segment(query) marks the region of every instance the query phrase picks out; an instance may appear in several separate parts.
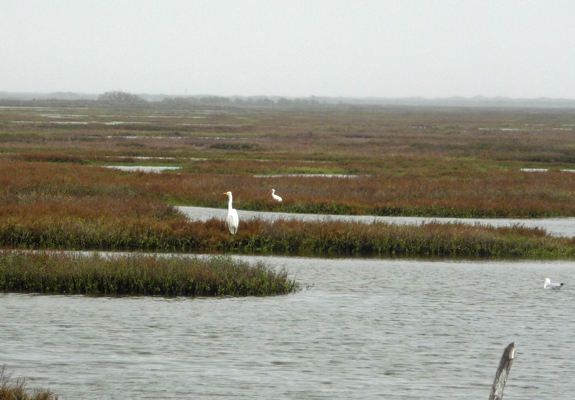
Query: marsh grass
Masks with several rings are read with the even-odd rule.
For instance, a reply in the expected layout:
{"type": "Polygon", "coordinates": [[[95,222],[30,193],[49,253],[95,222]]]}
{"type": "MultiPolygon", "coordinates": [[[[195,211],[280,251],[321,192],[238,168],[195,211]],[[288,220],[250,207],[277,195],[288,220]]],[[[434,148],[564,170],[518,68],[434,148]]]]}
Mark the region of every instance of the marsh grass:
{"type": "Polygon", "coordinates": [[[247,222],[242,227],[247,232],[221,244],[228,250],[259,252],[275,252],[293,254],[376,256],[460,256],[473,258],[478,257],[531,257],[535,258],[558,257],[573,257],[575,253],[575,239],[551,238],[543,229],[530,229],[519,226],[500,228],[487,227],[477,225],[428,223],[417,226],[405,226],[382,223],[367,224],[351,222],[320,222],[276,221],[271,223],[256,220],[247,222]]]}
{"type": "Polygon", "coordinates": [[[22,206],[22,199],[49,197],[67,204],[85,201],[86,196],[93,198],[89,203],[108,202],[112,198],[118,201],[147,204],[156,203],[223,208],[228,204],[220,194],[224,189],[234,192],[234,205],[239,209],[258,211],[277,211],[326,214],[459,217],[550,217],[575,215],[575,174],[564,172],[527,173],[519,171],[486,170],[479,174],[450,172],[442,176],[436,171],[432,176],[421,173],[353,178],[301,177],[272,177],[258,178],[248,175],[204,173],[177,173],[149,174],[142,172],[127,172],[92,166],[38,162],[27,162],[0,157],[0,196],[4,205],[22,206]],[[275,203],[267,194],[272,187],[285,199],[281,204],[275,203]]]}
{"type": "Polygon", "coordinates": [[[225,256],[199,257],[158,256],[146,255],[112,255],[108,256],[61,253],[27,252],[5,250],[0,252],[0,291],[9,292],[26,292],[60,294],[172,296],[255,296],[285,294],[298,290],[298,283],[287,278],[287,271],[283,270],[276,272],[262,262],[250,263],[243,261],[237,261],[225,256]]]}
{"type": "Polygon", "coordinates": [[[350,222],[331,221],[321,222],[279,221],[269,222],[258,220],[241,221],[238,234],[229,236],[223,221],[215,219],[205,222],[189,222],[183,219],[153,222],[149,219],[103,218],[87,221],[67,217],[55,221],[48,218],[38,219],[22,217],[0,221],[0,245],[18,248],[39,249],[49,249],[54,248],[76,250],[80,249],[179,252],[237,252],[247,254],[272,254],[336,256],[344,255],[367,256],[444,256],[479,257],[556,257],[569,258],[575,256],[575,239],[551,237],[542,229],[530,229],[519,226],[507,228],[496,228],[477,225],[428,223],[417,226],[402,226],[383,223],[366,224],[350,222]]]}
{"type": "Polygon", "coordinates": [[[358,171],[343,166],[294,160],[255,160],[212,159],[201,162],[188,163],[184,165],[183,170],[189,173],[216,174],[228,174],[232,173],[236,175],[270,175],[293,174],[318,174],[335,175],[340,174],[344,175],[353,173],[358,171]]]}
{"type": "Polygon", "coordinates": [[[6,372],[4,367],[0,367],[0,400],[57,400],[59,397],[47,390],[35,389],[30,390],[26,388],[26,383],[25,379],[14,379],[6,372]]]}
{"type": "Polygon", "coordinates": [[[88,109],[72,108],[73,101],[49,112],[63,115],[82,114],[74,119],[89,125],[54,125],[44,111],[30,108],[0,110],[0,153],[8,153],[0,159],[0,197],[30,199],[31,192],[38,196],[88,196],[107,203],[107,196],[140,198],[143,202],[152,200],[177,205],[191,205],[223,208],[227,204],[218,194],[231,189],[237,207],[245,210],[370,215],[461,217],[503,217],[526,218],[575,216],[575,175],[556,171],[534,174],[520,172],[521,168],[575,169],[575,149],[573,145],[575,114],[572,110],[469,109],[378,107],[318,107],[311,109],[284,110],[259,108],[171,109],[150,104],[147,109],[116,110],[102,107],[93,101],[88,109]],[[130,164],[142,156],[157,158],[140,162],[144,165],[182,164],[182,174],[168,173],[153,176],[143,173],[108,171],[87,164],[121,163],[130,164]],[[251,175],[278,175],[290,173],[358,174],[363,177],[354,179],[279,177],[255,178],[251,175]],[[285,200],[280,204],[274,203],[266,194],[273,187],[285,200]],[[94,124],[94,120],[130,122],[119,125],[94,124]],[[190,162],[186,159],[207,157],[208,161],[190,162]],[[170,162],[156,157],[175,157],[170,162]]]}
{"type": "Polygon", "coordinates": [[[17,159],[30,162],[41,162],[64,163],[87,164],[83,157],[71,155],[62,154],[57,152],[52,152],[48,153],[27,153],[17,154],[10,156],[14,159],[17,159]]]}
{"type": "Polygon", "coordinates": [[[19,248],[169,251],[223,251],[253,253],[338,255],[410,255],[572,257],[574,250],[573,240],[551,237],[538,230],[474,227],[462,224],[427,224],[420,226],[371,225],[331,222],[323,223],[242,221],[238,235],[229,237],[222,221],[190,222],[167,203],[227,207],[221,188],[232,188],[235,208],[242,209],[337,214],[416,215],[463,217],[544,216],[575,215],[575,174],[553,172],[533,174],[495,170],[485,172],[490,179],[431,179],[414,174],[400,177],[343,179],[317,178],[254,178],[246,175],[125,173],[97,167],[0,159],[0,245],[19,248]],[[273,186],[285,200],[280,204],[274,203],[267,193],[273,186]]]}

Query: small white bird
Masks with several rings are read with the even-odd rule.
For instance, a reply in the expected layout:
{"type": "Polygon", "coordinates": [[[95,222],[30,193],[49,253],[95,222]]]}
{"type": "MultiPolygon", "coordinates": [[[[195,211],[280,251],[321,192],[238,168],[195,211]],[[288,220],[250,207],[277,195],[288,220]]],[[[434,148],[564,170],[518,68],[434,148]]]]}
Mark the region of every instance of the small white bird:
{"type": "Polygon", "coordinates": [[[275,194],[275,189],[271,189],[271,191],[267,193],[269,194],[270,193],[272,194],[272,198],[276,201],[278,202],[282,202],[282,198],[279,196],[275,194]]]}
{"type": "Polygon", "coordinates": [[[228,213],[226,221],[226,224],[231,234],[236,234],[238,229],[239,223],[239,218],[236,210],[232,208],[232,192],[227,192],[223,194],[227,195],[229,199],[228,206],[228,213]]]}
{"type": "Polygon", "coordinates": [[[559,289],[565,284],[563,283],[552,283],[549,278],[546,278],[544,284],[544,289],[559,289]]]}

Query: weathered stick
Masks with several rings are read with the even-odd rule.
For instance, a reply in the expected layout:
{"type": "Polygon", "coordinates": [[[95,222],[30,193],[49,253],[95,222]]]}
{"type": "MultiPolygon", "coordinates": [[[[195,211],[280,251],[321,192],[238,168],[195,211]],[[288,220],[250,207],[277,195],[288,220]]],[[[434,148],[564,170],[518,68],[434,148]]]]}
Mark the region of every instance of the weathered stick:
{"type": "Polygon", "coordinates": [[[504,351],[500,361],[498,369],[496,373],[492,388],[491,393],[489,400],[503,400],[503,392],[509,372],[513,363],[515,346],[514,347],[514,343],[510,343],[504,351]]]}

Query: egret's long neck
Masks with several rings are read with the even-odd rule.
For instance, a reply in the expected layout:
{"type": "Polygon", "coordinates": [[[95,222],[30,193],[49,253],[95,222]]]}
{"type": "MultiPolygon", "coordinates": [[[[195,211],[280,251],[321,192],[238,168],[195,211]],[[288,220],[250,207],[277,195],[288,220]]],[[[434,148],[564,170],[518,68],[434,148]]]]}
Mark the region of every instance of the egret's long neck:
{"type": "Polygon", "coordinates": [[[232,195],[230,194],[229,196],[228,209],[231,210],[232,208],[232,195]]]}

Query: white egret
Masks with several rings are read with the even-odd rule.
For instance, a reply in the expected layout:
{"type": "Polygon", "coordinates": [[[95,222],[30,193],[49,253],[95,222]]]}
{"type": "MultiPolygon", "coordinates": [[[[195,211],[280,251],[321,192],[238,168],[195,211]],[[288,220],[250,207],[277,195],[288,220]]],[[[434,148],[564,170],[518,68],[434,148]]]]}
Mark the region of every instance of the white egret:
{"type": "Polygon", "coordinates": [[[275,189],[271,189],[271,191],[267,193],[269,194],[270,193],[272,194],[272,198],[276,201],[278,202],[282,202],[282,198],[279,196],[275,194],[275,189]]]}
{"type": "Polygon", "coordinates": [[[552,283],[549,278],[546,278],[544,284],[544,289],[559,289],[565,284],[561,283],[552,283]]]}
{"type": "Polygon", "coordinates": [[[239,223],[239,218],[236,210],[232,208],[232,192],[227,192],[223,194],[227,195],[229,199],[228,206],[228,213],[226,221],[226,224],[231,234],[236,234],[238,229],[239,223]]]}

